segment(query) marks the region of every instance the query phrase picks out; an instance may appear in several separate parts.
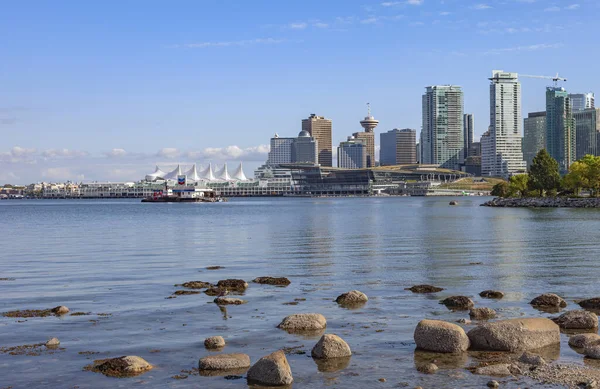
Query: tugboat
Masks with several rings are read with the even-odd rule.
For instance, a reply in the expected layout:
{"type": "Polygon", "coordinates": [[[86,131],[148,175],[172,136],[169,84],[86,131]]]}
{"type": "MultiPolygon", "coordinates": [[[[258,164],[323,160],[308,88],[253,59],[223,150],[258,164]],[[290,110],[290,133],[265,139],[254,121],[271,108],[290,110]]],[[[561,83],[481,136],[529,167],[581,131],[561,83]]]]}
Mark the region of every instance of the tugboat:
{"type": "Polygon", "coordinates": [[[143,202],[220,202],[226,201],[218,195],[213,189],[207,188],[199,188],[195,186],[186,186],[184,180],[183,185],[179,179],[177,188],[170,189],[165,181],[165,189],[154,191],[152,196],[147,197],[141,200],[143,202]]]}

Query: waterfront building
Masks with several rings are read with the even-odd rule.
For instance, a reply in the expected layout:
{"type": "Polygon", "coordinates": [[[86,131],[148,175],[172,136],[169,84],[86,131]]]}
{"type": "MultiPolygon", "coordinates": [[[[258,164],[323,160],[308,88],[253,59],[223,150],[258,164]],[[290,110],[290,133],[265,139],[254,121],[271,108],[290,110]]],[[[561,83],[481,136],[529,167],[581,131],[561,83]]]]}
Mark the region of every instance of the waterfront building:
{"type": "Polygon", "coordinates": [[[308,132],[303,130],[299,134],[297,138],[292,142],[291,155],[291,159],[293,163],[309,163],[318,164],[318,143],[308,132]]]}
{"type": "Polygon", "coordinates": [[[486,155],[482,143],[482,174],[489,173],[489,175],[506,178],[514,174],[526,172],[526,165],[523,159],[522,143],[521,85],[517,73],[511,73],[500,70],[494,70],[490,79],[490,135],[491,148],[486,151],[492,155],[486,155]]]}
{"type": "Polygon", "coordinates": [[[576,141],[575,124],[573,118],[571,102],[567,91],[561,87],[547,87],[546,92],[546,149],[550,155],[556,160],[562,173],[566,173],[569,167],[576,159],[576,141]]]}
{"type": "Polygon", "coordinates": [[[352,137],[348,137],[348,140],[340,143],[338,150],[337,157],[338,167],[346,169],[359,169],[367,167],[367,147],[364,140],[352,137]]]}
{"type": "Polygon", "coordinates": [[[573,94],[568,94],[571,101],[573,111],[579,111],[587,109],[595,108],[595,97],[593,92],[587,92],[589,93],[573,94]]]}
{"type": "Polygon", "coordinates": [[[370,104],[367,104],[368,110],[368,115],[364,119],[360,121],[361,126],[364,128],[364,132],[359,132],[353,133],[354,139],[363,139],[367,149],[367,167],[373,167],[376,165],[375,154],[375,137],[374,130],[377,126],[379,122],[371,115],[370,104]]]}
{"type": "Polygon", "coordinates": [[[311,114],[309,118],[302,120],[302,130],[308,132],[317,142],[319,152],[318,155],[318,163],[323,166],[332,166],[333,157],[332,148],[332,121],[321,116],[311,114]]]}
{"type": "Polygon", "coordinates": [[[387,165],[396,165],[413,164],[417,163],[416,130],[412,129],[394,129],[380,135],[380,163],[382,166],[387,165]]]}
{"type": "Polygon", "coordinates": [[[422,163],[427,164],[434,164],[446,168],[458,170],[464,161],[463,91],[460,86],[448,85],[426,86],[426,92],[422,97],[422,127],[420,143],[422,163]]]}
{"type": "Polygon", "coordinates": [[[278,136],[280,135],[276,134],[270,141],[270,150],[268,156],[267,164],[274,165],[274,164],[291,163],[292,161],[292,144],[296,138],[283,138],[278,136]]]}
{"type": "Polygon", "coordinates": [[[572,112],[575,123],[576,143],[576,159],[578,160],[589,154],[596,156],[600,154],[600,149],[598,149],[598,143],[600,140],[598,133],[600,130],[600,109],[591,108],[572,112]]]}
{"type": "Polygon", "coordinates": [[[464,155],[466,159],[469,155],[469,151],[473,143],[474,139],[474,114],[464,114],[463,124],[464,150],[464,155]]]}
{"type": "Polygon", "coordinates": [[[523,155],[528,168],[531,166],[533,159],[541,149],[545,149],[546,121],[546,111],[538,112],[529,113],[527,118],[524,119],[523,155]]]}
{"type": "Polygon", "coordinates": [[[492,176],[494,171],[495,165],[495,155],[493,149],[491,134],[491,128],[487,128],[489,129],[482,135],[480,140],[481,150],[481,176],[492,176]]]}

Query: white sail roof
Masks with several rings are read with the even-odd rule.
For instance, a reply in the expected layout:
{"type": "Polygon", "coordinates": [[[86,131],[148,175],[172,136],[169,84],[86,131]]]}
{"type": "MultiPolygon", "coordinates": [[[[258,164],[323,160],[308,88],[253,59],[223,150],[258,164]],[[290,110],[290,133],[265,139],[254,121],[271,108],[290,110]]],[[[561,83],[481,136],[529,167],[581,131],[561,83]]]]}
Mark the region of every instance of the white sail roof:
{"type": "Polygon", "coordinates": [[[176,180],[178,176],[183,174],[181,168],[179,164],[176,169],[173,170],[166,174],[163,178],[166,180],[176,180]]]}
{"type": "Polygon", "coordinates": [[[239,166],[233,174],[232,177],[235,180],[243,181],[247,181],[247,177],[245,176],[242,165],[241,161],[239,166]]]}
{"type": "Polygon", "coordinates": [[[150,174],[146,175],[146,177],[145,177],[147,181],[154,181],[158,179],[163,179],[166,174],[166,173],[161,170],[157,165],[156,168],[154,172],[150,174]]]}
{"type": "Polygon", "coordinates": [[[225,163],[220,170],[216,173],[215,174],[217,178],[218,179],[226,181],[230,181],[232,180],[231,177],[228,172],[227,168],[227,164],[225,163]]]}
{"type": "Polygon", "coordinates": [[[202,179],[198,173],[197,171],[196,164],[193,164],[192,168],[185,172],[186,177],[187,175],[187,180],[195,181],[196,182],[201,180],[202,179]]]}
{"type": "Polygon", "coordinates": [[[210,162],[208,166],[208,167],[201,171],[200,176],[201,178],[209,181],[213,181],[215,180],[215,176],[212,168],[212,164],[210,162]]]}

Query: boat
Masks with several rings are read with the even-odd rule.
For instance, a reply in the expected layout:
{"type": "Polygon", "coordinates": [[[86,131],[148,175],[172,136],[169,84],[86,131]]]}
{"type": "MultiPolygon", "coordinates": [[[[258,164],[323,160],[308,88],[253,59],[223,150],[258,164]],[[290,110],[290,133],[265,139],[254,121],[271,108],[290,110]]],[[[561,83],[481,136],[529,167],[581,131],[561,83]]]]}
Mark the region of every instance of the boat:
{"type": "Polygon", "coordinates": [[[227,201],[219,196],[213,189],[207,188],[201,188],[194,186],[179,185],[175,188],[169,188],[165,183],[165,189],[154,191],[152,196],[142,199],[142,202],[159,203],[172,203],[207,202],[211,203],[227,201]]]}

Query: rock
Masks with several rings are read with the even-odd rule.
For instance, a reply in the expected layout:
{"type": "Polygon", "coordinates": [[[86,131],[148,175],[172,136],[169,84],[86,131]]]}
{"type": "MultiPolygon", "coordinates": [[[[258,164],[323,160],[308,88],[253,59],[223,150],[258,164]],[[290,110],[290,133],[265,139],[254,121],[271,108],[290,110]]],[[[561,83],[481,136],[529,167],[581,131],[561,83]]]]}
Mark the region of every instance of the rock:
{"type": "Polygon", "coordinates": [[[218,288],[232,290],[241,292],[246,290],[248,286],[248,283],[243,280],[239,279],[225,279],[227,280],[222,280],[218,281],[217,286],[218,288]]]}
{"type": "Polygon", "coordinates": [[[178,290],[176,291],[172,294],[177,296],[181,295],[189,295],[200,294],[200,292],[196,291],[180,290],[178,290]]]}
{"type": "Polygon", "coordinates": [[[347,368],[351,361],[351,356],[345,357],[325,359],[313,359],[317,366],[318,372],[334,372],[342,370],[347,368]]]}
{"type": "Polygon", "coordinates": [[[574,335],[569,338],[568,344],[573,347],[578,348],[584,348],[590,346],[594,344],[600,344],[600,335],[593,333],[586,333],[574,335]]]}
{"type": "Polygon", "coordinates": [[[490,290],[485,290],[480,293],[479,296],[483,298],[500,299],[504,297],[504,293],[500,291],[490,290]]]}
{"type": "Polygon", "coordinates": [[[594,389],[598,388],[598,382],[595,380],[591,380],[585,383],[584,384],[584,389],[594,389]]]}
{"type": "Polygon", "coordinates": [[[320,314],[312,313],[305,313],[301,314],[293,314],[288,316],[283,319],[281,323],[277,326],[278,328],[290,331],[309,331],[325,329],[327,324],[324,316],[320,314]]]}
{"type": "Polygon", "coordinates": [[[271,386],[279,386],[292,384],[293,380],[292,373],[290,367],[283,351],[280,350],[262,358],[253,365],[248,372],[247,379],[250,384],[255,384],[271,386]]]}
{"type": "Polygon", "coordinates": [[[426,364],[419,365],[416,370],[418,371],[425,374],[431,374],[435,373],[438,369],[438,366],[433,363],[430,363],[426,364]]]}
{"type": "MultiPolygon", "coordinates": [[[[181,284],[181,286],[182,286],[186,288],[197,289],[203,289],[211,287],[211,284],[207,282],[199,281],[191,281],[181,284]]],[[[175,286],[179,286],[180,285],[175,285],[175,286]]]]}
{"type": "Polygon", "coordinates": [[[258,277],[253,280],[254,283],[265,284],[279,286],[287,286],[292,283],[291,282],[290,280],[284,277],[278,277],[280,278],[272,277],[258,277]]]}
{"type": "Polygon", "coordinates": [[[199,370],[223,370],[242,369],[250,367],[250,358],[248,355],[239,353],[235,353],[231,354],[222,354],[209,356],[199,359],[199,370]]]}
{"type": "Polygon", "coordinates": [[[474,305],[473,301],[468,297],[464,296],[451,296],[441,301],[442,304],[451,309],[460,310],[466,310],[470,308],[474,305]]]}
{"type": "Polygon", "coordinates": [[[519,362],[535,366],[541,366],[547,364],[547,363],[544,359],[544,358],[538,355],[527,352],[524,352],[519,359],[519,362]]]}
{"type": "Polygon", "coordinates": [[[387,381],[385,378],[379,378],[378,381],[384,383],[387,381]]]}
{"type": "Polygon", "coordinates": [[[154,367],[142,358],[137,356],[123,356],[121,357],[94,361],[94,365],[89,369],[95,372],[98,372],[111,377],[125,377],[136,376],[152,369],[154,367]]]}
{"type": "Polygon", "coordinates": [[[60,345],[60,342],[58,338],[54,337],[55,338],[52,338],[45,343],[46,347],[56,347],[60,345]]]}
{"type": "Polygon", "coordinates": [[[555,294],[551,293],[546,293],[548,294],[543,294],[533,299],[530,303],[532,306],[539,307],[556,307],[563,308],[567,306],[566,301],[559,296],[555,294]]]}
{"type": "Polygon", "coordinates": [[[226,290],[216,287],[213,286],[204,291],[204,293],[210,296],[216,296],[222,293],[222,292],[226,290]]]}
{"type": "Polygon", "coordinates": [[[491,319],[496,317],[496,311],[490,308],[484,307],[482,308],[472,308],[469,313],[471,319],[478,320],[484,320],[491,319]]]}
{"type": "Polygon", "coordinates": [[[223,297],[218,297],[213,301],[218,305],[241,305],[247,303],[247,302],[248,301],[237,298],[223,297]]]}
{"type": "Polygon", "coordinates": [[[458,353],[466,351],[469,347],[469,339],[463,329],[459,326],[455,324],[447,322],[435,320],[426,320],[419,321],[414,333],[414,338],[417,348],[424,350],[443,353],[458,353]]]}
{"type": "Polygon", "coordinates": [[[214,336],[205,339],[204,344],[205,348],[213,350],[214,349],[222,349],[225,345],[226,344],[224,338],[220,336],[214,336]]]}
{"type": "Polygon", "coordinates": [[[600,359],[600,344],[591,344],[584,348],[584,355],[589,358],[596,359],[600,359]]]}
{"type": "Polygon", "coordinates": [[[472,321],[468,319],[462,318],[460,319],[459,320],[458,318],[457,323],[464,324],[466,324],[467,325],[472,323],[472,321]]]}
{"type": "Polygon", "coordinates": [[[526,318],[524,319],[512,319],[483,324],[470,330],[467,334],[470,340],[472,348],[476,350],[507,351],[515,352],[536,349],[555,344],[560,342],[560,330],[558,326],[549,319],[541,318],[526,318]]]}
{"type": "Polygon", "coordinates": [[[69,311],[69,309],[65,306],[58,306],[56,307],[51,309],[51,312],[55,314],[56,315],[64,315],[68,313],[69,311]]]}
{"type": "Polygon", "coordinates": [[[349,292],[344,293],[336,298],[335,302],[342,305],[346,305],[363,304],[368,301],[368,297],[363,293],[357,290],[353,290],[349,292]]]}
{"type": "Polygon", "coordinates": [[[449,205],[454,206],[458,205],[458,202],[456,201],[451,201],[450,200],[449,205]]]}
{"type": "Polygon", "coordinates": [[[336,335],[332,334],[324,334],[318,342],[313,348],[311,354],[313,358],[320,359],[340,358],[344,357],[348,357],[352,355],[351,350],[349,346],[343,339],[336,335]]]}
{"type": "Polygon", "coordinates": [[[600,297],[595,297],[597,298],[593,298],[580,301],[578,303],[582,308],[587,309],[600,310],[600,297]]]}
{"type": "Polygon", "coordinates": [[[573,310],[564,313],[557,318],[553,319],[554,322],[564,329],[594,329],[598,327],[598,316],[594,313],[588,311],[582,310],[573,310]]]}
{"type": "Polygon", "coordinates": [[[487,382],[487,387],[492,388],[497,388],[501,385],[497,382],[499,381],[492,380],[487,382]]]}
{"type": "Polygon", "coordinates": [[[434,293],[439,292],[445,290],[442,288],[425,284],[421,284],[423,285],[417,285],[413,286],[410,288],[405,288],[405,290],[409,290],[414,293],[434,293]]]}
{"type": "Polygon", "coordinates": [[[497,364],[493,365],[485,366],[475,369],[475,374],[480,375],[493,376],[497,376],[502,377],[511,375],[511,371],[509,370],[510,364],[497,364]]]}

